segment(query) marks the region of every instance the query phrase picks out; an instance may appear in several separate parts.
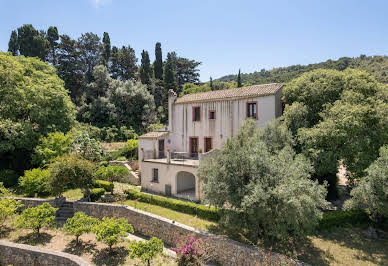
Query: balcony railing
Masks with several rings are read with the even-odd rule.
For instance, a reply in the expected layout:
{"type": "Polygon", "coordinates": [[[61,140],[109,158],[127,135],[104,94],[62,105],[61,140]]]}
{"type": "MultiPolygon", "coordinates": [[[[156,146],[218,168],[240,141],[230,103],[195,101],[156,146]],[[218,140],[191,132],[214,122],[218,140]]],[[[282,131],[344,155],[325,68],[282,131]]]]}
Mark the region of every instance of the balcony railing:
{"type": "Polygon", "coordinates": [[[198,160],[198,153],[179,152],[171,152],[171,159],[174,160],[198,160]]]}

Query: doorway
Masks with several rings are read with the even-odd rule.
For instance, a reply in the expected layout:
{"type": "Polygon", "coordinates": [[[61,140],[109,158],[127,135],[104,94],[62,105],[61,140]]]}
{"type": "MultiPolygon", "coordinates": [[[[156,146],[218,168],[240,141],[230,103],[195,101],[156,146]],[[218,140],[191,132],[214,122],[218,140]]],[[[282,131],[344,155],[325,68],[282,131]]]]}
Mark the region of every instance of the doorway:
{"type": "Polygon", "coordinates": [[[164,140],[165,139],[160,139],[158,142],[158,157],[160,158],[164,158],[165,156],[165,151],[164,153],[165,148],[164,143],[165,145],[164,140]]]}

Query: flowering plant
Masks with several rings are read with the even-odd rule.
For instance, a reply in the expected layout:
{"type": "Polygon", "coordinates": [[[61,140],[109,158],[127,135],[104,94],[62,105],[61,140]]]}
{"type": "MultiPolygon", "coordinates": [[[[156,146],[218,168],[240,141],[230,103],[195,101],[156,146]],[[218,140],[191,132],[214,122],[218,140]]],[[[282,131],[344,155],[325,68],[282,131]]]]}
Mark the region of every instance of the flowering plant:
{"type": "Polygon", "coordinates": [[[201,239],[197,239],[194,237],[189,237],[189,238],[178,241],[174,250],[177,254],[178,258],[178,264],[179,266],[188,265],[202,265],[202,262],[208,260],[209,256],[208,251],[205,246],[205,242],[201,239]]]}

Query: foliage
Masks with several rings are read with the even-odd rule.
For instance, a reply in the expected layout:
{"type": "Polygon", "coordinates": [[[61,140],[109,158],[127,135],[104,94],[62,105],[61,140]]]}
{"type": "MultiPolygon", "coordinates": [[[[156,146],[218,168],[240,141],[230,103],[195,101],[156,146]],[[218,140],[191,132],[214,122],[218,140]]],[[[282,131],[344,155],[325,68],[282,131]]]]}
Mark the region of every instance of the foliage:
{"type": "Polygon", "coordinates": [[[40,137],[39,144],[35,147],[33,156],[32,157],[32,162],[37,165],[43,166],[51,162],[58,157],[70,152],[73,139],[72,135],[70,133],[66,134],[58,132],[49,133],[46,137],[40,137]]]}
{"type": "Polygon", "coordinates": [[[148,126],[146,131],[149,132],[156,131],[166,127],[164,124],[156,123],[155,124],[151,124],[148,126]]]}
{"type": "Polygon", "coordinates": [[[19,182],[20,187],[22,188],[23,192],[29,196],[34,196],[35,192],[39,195],[47,194],[49,191],[48,183],[50,178],[50,171],[46,169],[36,168],[35,169],[27,170],[25,171],[24,176],[20,177],[19,182]]]}
{"type": "Polygon", "coordinates": [[[43,31],[39,31],[34,28],[31,24],[25,24],[17,29],[18,33],[17,40],[18,45],[18,49],[21,55],[33,57],[38,57],[43,60],[45,59],[48,53],[49,42],[46,38],[46,33],[43,31]]]}
{"type": "Polygon", "coordinates": [[[96,202],[97,201],[101,198],[101,196],[105,194],[105,189],[103,188],[94,188],[90,190],[90,199],[92,202],[96,202]]]}
{"type": "Polygon", "coordinates": [[[151,84],[152,72],[149,55],[147,51],[143,50],[141,54],[142,58],[141,59],[141,65],[139,69],[140,81],[141,79],[142,84],[150,85],[151,84]]]}
{"type": "Polygon", "coordinates": [[[112,48],[110,60],[111,62],[109,69],[110,74],[112,78],[124,81],[129,80],[136,80],[136,75],[138,68],[136,64],[138,60],[135,53],[135,50],[129,46],[123,46],[120,48],[113,46],[112,48]]]}
{"type": "Polygon", "coordinates": [[[322,218],[319,222],[317,229],[319,231],[321,231],[335,228],[336,227],[341,227],[362,226],[369,225],[370,221],[368,215],[364,211],[356,210],[346,210],[344,211],[338,211],[328,212],[324,213],[322,218]]]}
{"type": "Polygon", "coordinates": [[[238,88],[242,87],[241,74],[240,68],[237,76],[237,86],[238,88]]]}
{"type": "Polygon", "coordinates": [[[112,218],[104,217],[101,222],[94,226],[93,232],[97,235],[97,240],[102,242],[109,246],[110,251],[112,246],[120,242],[122,237],[127,236],[127,233],[133,233],[134,231],[132,226],[123,218],[118,219],[113,217],[112,218]]]}
{"type": "MultiPolygon", "coordinates": [[[[285,239],[290,235],[303,236],[312,231],[322,217],[321,209],[329,205],[325,200],[326,192],[325,187],[310,180],[310,174],[313,170],[311,165],[303,155],[297,155],[286,141],[284,147],[277,147],[266,143],[266,139],[257,127],[255,121],[248,120],[240,129],[238,135],[229,139],[219,154],[201,164],[198,170],[198,176],[203,182],[203,190],[204,198],[217,207],[221,208],[225,206],[230,206],[223,211],[220,223],[233,228],[247,228],[249,232],[248,238],[256,241],[260,236],[272,239],[285,239]]],[[[272,132],[267,129],[263,132],[272,132]]]]}
{"type": "Polygon", "coordinates": [[[84,132],[75,137],[71,145],[72,149],[72,151],[86,159],[92,161],[97,161],[101,160],[103,154],[103,150],[100,144],[96,139],[90,138],[88,134],[84,132]]]}
{"type": "Polygon", "coordinates": [[[65,156],[60,157],[49,166],[51,176],[49,180],[49,186],[51,193],[55,196],[60,196],[68,186],[72,186],[83,189],[85,196],[88,196],[90,188],[93,188],[94,182],[94,173],[95,167],[94,163],[87,160],[75,154],[63,155],[65,156]]]}
{"type": "Polygon", "coordinates": [[[10,192],[5,188],[4,187],[2,183],[0,181],[0,228],[2,227],[7,218],[15,214],[17,210],[23,206],[20,202],[20,201],[14,199],[10,197],[10,192]]]}
{"type": "Polygon", "coordinates": [[[163,61],[162,54],[161,43],[159,42],[157,42],[155,46],[155,60],[153,64],[154,71],[154,75],[156,79],[162,80],[163,78],[163,61]]]}
{"type": "Polygon", "coordinates": [[[106,180],[111,182],[115,181],[119,182],[122,181],[122,178],[127,175],[129,174],[129,170],[126,167],[115,165],[111,166],[100,166],[96,172],[95,175],[98,179],[101,179],[106,180]]]}
{"type": "Polygon", "coordinates": [[[145,193],[139,192],[135,190],[131,189],[127,189],[125,192],[128,198],[133,200],[137,200],[141,202],[145,202],[167,208],[181,212],[189,214],[197,215],[199,217],[209,220],[218,221],[220,217],[220,210],[213,207],[195,203],[191,202],[174,199],[169,198],[160,196],[156,196],[145,193]]]}
{"type": "Polygon", "coordinates": [[[19,176],[13,170],[9,169],[0,169],[0,182],[4,184],[5,187],[11,187],[17,184],[19,176]]]}
{"type": "Polygon", "coordinates": [[[372,219],[376,222],[382,221],[384,217],[388,219],[388,145],[384,145],[380,150],[380,155],[366,170],[367,174],[351,192],[352,198],[345,203],[345,208],[352,208],[365,209],[370,214],[372,219]]]}
{"type": "Polygon", "coordinates": [[[103,180],[96,180],[95,183],[95,187],[99,188],[103,188],[106,192],[110,192],[113,193],[113,182],[111,182],[103,180]]]}
{"type": "Polygon", "coordinates": [[[55,214],[58,209],[53,207],[48,203],[46,202],[41,205],[25,209],[16,220],[16,225],[21,228],[32,229],[34,233],[38,234],[40,233],[40,229],[45,228],[51,228],[54,224],[55,214]]]}
{"type": "Polygon", "coordinates": [[[205,245],[204,241],[201,239],[197,239],[194,237],[190,237],[182,239],[176,243],[176,248],[173,249],[177,252],[177,261],[179,266],[192,265],[190,266],[202,265],[209,260],[211,255],[205,245]]]}
{"type": "Polygon", "coordinates": [[[127,158],[133,160],[137,160],[138,158],[138,140],[136,139],[129,139],[121,150],[121,154],[125,156],[127,158]]]}
{"type": "Polygon", "coordinates": [[[133,241],[131,242],[129,247],[131,256],[131,258],[140,258],[142,262],[146,262],[148,266],[151,265],[152,260],[158,255],[162,253],[163,252],[163,248],[164,246],[162,240],[159,239],[155,237],[152,237],[152,238],[146,241],[133,241]]]}
{"type": "Polygon", "coordinates": [[[93,217],[89,216],[82,212],[76,212],[72,218],[67,219],[67,220],[64,226],[64,230],[70,234],[75,236],[76,238],[76,242],[78,245],[79,241],[79,237],[83,234],[87,233],[92,232],[93,227],[97,224],[98,224],[98,219],[93,217]]]}
{"type": "Polygon", "coordinates": [[[182,91],[180,95],[181,96],[188,94],[195,93],[211,91],[219,90],[223,90],[237,87],[237,84],[234,82],[229,82],[214,81],[205,83],[198,84],[188,83],[184,83],[182,91]]]}

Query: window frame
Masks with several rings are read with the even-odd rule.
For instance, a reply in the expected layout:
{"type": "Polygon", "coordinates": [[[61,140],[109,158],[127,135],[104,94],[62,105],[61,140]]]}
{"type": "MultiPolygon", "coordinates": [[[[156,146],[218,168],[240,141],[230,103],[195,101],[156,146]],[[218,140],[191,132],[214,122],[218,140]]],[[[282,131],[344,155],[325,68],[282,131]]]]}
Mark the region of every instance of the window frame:
{"type": "Polygon", "coordinates": [[[205,136],[204,139],[204,151],[205,153],[211,151],[213,148],[213,137],[207,136],[205,136]],[[208,150],[206,150],[206,140],[209,139],[210,139],[210,149],[208,150]]]}
{"type": "Polygon", "coordinates": [[[189,153],[192,154],[193,154],[192,149],[192,139],[196,139],[197,141],[197,153],[199,153],[200,144],[199,141],[199,137],[197,136],[192,136],[190,137],[189,138],[189,153]]]}
{"type": "Polygon", "coordinates": [[[152,178],[151,182],[155,183],[159,183],[159,173],[158,168],[152,168],[152,178]],[[154,174],[157,173],[156,175],[154,174]]]}
{"type": "Polygon", "coordinates": [[[209,117],[208,115],[209,120],[216,120],[216,110],[209,110],[209,117]],[[211,113],[214,113],[214,118],[211,118],[211,113]]]}
{"type": "Polygon", "coordinates": [[[246,104],[246,118],[251,118],[257,120],[258,120],[258,105],[257,101],[248,101],[246,104]],[[249,108],[250,104],[255,104],[256,106],[256,117],[250,116],[249,115],[249,108]]]}
{"type": "Polygon", "coordinates": [[[197,122],[201,121],[201,106],[192,106],[192,120],[193,122],[197,122]],[[195,109],[199,108],[197,109],[199,109],[199,119],[197,120],[195,120],[195,109]]]}

